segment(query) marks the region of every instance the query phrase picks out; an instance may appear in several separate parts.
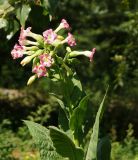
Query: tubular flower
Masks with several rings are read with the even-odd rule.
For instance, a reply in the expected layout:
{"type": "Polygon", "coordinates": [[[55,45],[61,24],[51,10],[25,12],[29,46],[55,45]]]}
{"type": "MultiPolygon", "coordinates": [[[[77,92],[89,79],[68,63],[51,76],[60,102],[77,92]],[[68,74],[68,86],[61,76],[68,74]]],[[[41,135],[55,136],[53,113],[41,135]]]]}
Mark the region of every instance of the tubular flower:
{"type": "Polygon", "coordinates": [[[90,60],[90,63],[93,59],[93,57],[96,51],[96,47],[95,49],[94,47],[88,56],[90,60]]]}
{"type": "Polygon", "coordinates": [[[90,59],[90,63],[93,59],[93,57],[96,51],[96,48],[93,48],[92,51],[74,51],[70,52],[69,57],[74,57],[82,55],[88,57],[90,59]]]}
{"type": "Polygon", "coordinates": [[[51,44],[56,40],[57,36],[57,34],[51,29],[44,31],[43,34],[44,39],[46,43],[51,44]]]}
{"type": "Polygon", "coordinates": [[[23,57],[24,47],[17,44],[15,44],[15,45],[12,51],[11,50],[11,54],[13,58],[14,59],[15,59],[23,57]]]}
{"type": "Polygon", "coordinates": [[[70,29],[70,27],[68,23],[65,19],[62,19],[60,24],[55,31],[55,33],[56,33],[62,29],[70,29]]]}
{"type": "Polygon", "coordinates": [[[20,33],[19,40],[18,40],[20,45],[24,45],[26,38],[28,35],[31,29],[31,27],[28,27],[25,31],[23,27],[21,27],[21,32],[20,33]]]}
{"type": "Polygon", "coordinates": [[[65,19],[62,19],[60,25],[64,26],[63,27],[63,28],[67,29],[71,28],[70,27],[68,23],[65,19]]]}
{"type": "Polygon", "coordinates": [[[69,46],[75,46],[76,44],[76,43],[75,39],[71,33],[68,33],[68,37],[64,40],[63,39],[62,43],[68,43],[69,46]]]}
{"type": "Polygon", "coordinates": [[[42,65],[46,67],[51,67],[51,66],[53,62],[53,61],[52,57],[48,54],[43,54],[39,56],[41,65],[42,65]]]}
{"type": "Polygon", "coordinates": [[[32,71],[32,72],[37,74],[38,78],[45,76],[46,76],[47,71],[45,67],[46,66],[44,66],[40,64],[40,65],[35,66],[32,71]]]}

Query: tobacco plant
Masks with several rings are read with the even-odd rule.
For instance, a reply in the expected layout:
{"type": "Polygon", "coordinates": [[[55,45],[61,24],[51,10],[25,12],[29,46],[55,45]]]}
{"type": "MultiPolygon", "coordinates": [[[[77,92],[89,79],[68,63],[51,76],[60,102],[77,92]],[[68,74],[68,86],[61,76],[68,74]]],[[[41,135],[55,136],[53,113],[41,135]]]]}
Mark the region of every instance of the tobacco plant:
{"type": "Polygon", "coordinates": [[[56,29],[47,29],[40,35],[32,32],[29,26],[26,30],[22,27],[19,39],[11,52],[13,59],[23,58],[20,65],[24,66],[32,62],[32,75],[29,79],[27,83],[29,85],[33,83],[37,79],[42,78],[48,78],[52,80],[60,83],[60,87],[62,95],[62,97],[55,94],[53,94],[60,106],[59,110],[58,121],[58,127],[53,126],[45,127],[33,122],[29,121],[24,121],[28,127],[33,138],[39,150],[41,159],[44,160],[93,160],[97,159],[104,160],[110,160],[110,143],[107,137],[99,139],[99,127],[102,116],[103,116],[105,95],[100,105],[99,109],[97,113],[93,127],[89,132],[89,140],[88,145],[85,140],[86,139],[85,128],[85,119],[87,111],[90,95],[87,95],[83,89],[81,83],[73,66],[79,61],[77,57],[83,56],[88,57],[91,63],[93,61],[93,57],[96,51],[95,47],[90,51],[83,51],[73,50],[73,48],[76,44],[75,38],[70,32],[70,26],[66,20],[62,19],[61,23],[59,25],[56,29]],[[65,37],[61,34],[63,29],[67,32],[67,36],[65,37]]]}

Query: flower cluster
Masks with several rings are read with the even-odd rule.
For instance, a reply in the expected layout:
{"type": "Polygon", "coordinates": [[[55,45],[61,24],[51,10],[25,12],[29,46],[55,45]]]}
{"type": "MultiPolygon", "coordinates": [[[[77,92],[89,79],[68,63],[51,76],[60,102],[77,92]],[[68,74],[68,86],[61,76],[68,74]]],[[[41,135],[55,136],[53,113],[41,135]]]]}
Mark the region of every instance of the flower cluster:
{"type": "MultiPolygon", "coordinates": [[[[43,32],[42,35],[36,34],[32,32],[31,31],[31,27],[26,28],[25,30],[22,26],[18,42],[20,44],[16,44],[11,52],[13,59],[22,58],[23,56],[27,56],[21,61],[21,65],[23,66],[27,64],[32,61],[33,61],[32,73],[34,73],[34,75],[30,77],[29,81],[28,79],[28,84],[30,84],[37,78],[48,76],[50,71],[54,65],[55,61],[55,57],[58,57],[56,50],[57,50],[58,46],[66,44],[71,47],[75,46],[76,42],[74,36],[69,32],[70,28],[69,24],[68,23],[65,19],[62,19],[61,23],[59,25],[55,30],[51,29],[48,29],[43,32]],[[64,38],[63,36],[59,34],[60,29],[61,30],[64,29],[68,31],[68,35],[64,38]]],[[[75,51],[71,51],[71,49],[69,49],[70,51],[65,54],[65,57],[70,58],[82,55],[86,56],[90,58],[90,61],[92,61],[94,53],[95,53],[95,48],[93,48],[92,51],[85,51],[81,52],[75,51]]],[[[65,58],[62,59],[63,63],[65,58]]]]}

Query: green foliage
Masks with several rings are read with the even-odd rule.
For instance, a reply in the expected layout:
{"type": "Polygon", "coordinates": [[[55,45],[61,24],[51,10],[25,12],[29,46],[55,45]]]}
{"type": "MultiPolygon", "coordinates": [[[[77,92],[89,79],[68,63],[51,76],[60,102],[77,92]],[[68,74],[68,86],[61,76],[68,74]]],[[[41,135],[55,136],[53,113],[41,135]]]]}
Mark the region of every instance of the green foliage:
{"type": "Polygon", "coordinates": [[[88,99],[89,95],[87,96],[85,96],[80,102],[78,106],[79,107],[77,107],[74,109],[70,119],[70,128],[74,131],[81,127],[82,127],[86,112],[87,108],[86,106],[87,106],[88,99]]]}
{"type": "Polygon", "coordinates": [[[79,102],[82,96],[82,86],[79,79],[78,78],[78,77],[75,72],[73,75],[65,77],[65,78],[61,85],[63,86],[63,92],[64,100],[66,101],[66,105],[70,107],[70,110],[72,107],[72,109],[76,107],[76,106],[79,102]],[[64,96],[65,95],[67,96],[64,96]]]}
{"type": "Polygon", "coordinates": [[[71,96],[71,100],[73,107],[77,107],[76,106],[81,98],[82,96],[82,85],[77,75],[75,74],[72,79],[72,82],[74,87],[70,96],[71,96]]]}
{"type": "Polygon", "coordinates": [[[66,131],[69,130],[69,121],[67,117],[67,115],[63,109],[61,108],[60,107],[59,112],[58,118],[59,126],[60,128],[64,130],[62,131],[66,131]]]}
{"type": "Polygon", "coordinates": [[[40,154],[41,160],[61,160],[61,157],[57,154],[53,145],[53,143],[50,137],[49,131],[48,129],[44,127],[39,124],[29,121],[24,121],[28,127],[30,132],[33,137],[34,140],[40,152],[40,154]]]}
{"type": "Polygon", "coordinates": [[[37,3],[37,1],[24,0],[20,1],[8,0],[2,0],[0,3],[0,29],[4,28],[3,29],[7,32],[7,38],[8,40],[12,38],[16,32],[20,29],[20,25],[23,27],[25,27],[26,19],[27,21],[32,7],[33,8],[35,5],[37,8],[38,11],[41,8],[43,8],[44,11],[42,15],[44,15],[44,16],[48,14],[53,15],[53,13],[55,10],[57,6],[58,2],[54,0],[41,0],[41,3],[37,3]]]}
{"type": "Polygon", "coordinates": [[[82,129],[84,125],[84,120],[86,116],[87,107],[88,105],[88,101],[89,95],[88,95],[84,97],[83,97],[78,106],[74,109],[72,114],[70,118],[70,128],[73,132],[75,139],[78,139],[80,145],[82,142],[83,138],[82,134],[83,136],[83,132],[82,129]]]}
{"type": "Polygon", "coordinates": [[[90,141],[88,147],[88,148],[86,156],[86,160],[95,160],[97,157],[97,147],[98,143],[99,129],[100,121],[103,115],[104,109],[105,107],[103,106],[104,104],[105,99],[108,89],[107,89],[106,93],[101,103],[98,111],[96,117],[95,122],[93,128],[92,135],[91,133],[90,141]]]}
{"type": "MultiPolygon", "coordinates": [[[[40,160],[38,153],[33,145],[33,143],[31,139],[30,141],[30,137],[24,136],[22,132],[22,136],[19,136],[19,132],[14,133],[11,129],[7,129],[10,124],[11,123],[7,120],[4,120],[0,125],[0,159],[3,160],[23,160],[21,159],[28,160],[40,160]]],[[[28,134],[27,132],[29,131],[25,130],[24,133],[24,134],[28,134]]],[[[24,130],[22,127],[22,131],[24,130]]]]}
{"type": "Polygon", "coordinates": [[[112,147],[111,158],[112,156],[111,160],[137,160],[138,158],[138,140],[133,137],[133,128],[132,124],[129,124],[126,137],[122,142],[117,142],[117,141],[112,143],[112,147]]]}
{"type": "MultiPolygon", "coordinates": [[[[114,1],[104,0],[102,1],[70,0],[59,1],[59,9],[54,18],[53,25],[57,21],[62,18],[64,12],[64,18],[67,18],[73,26],[73,30],[72,31],[76,33],[76,37],[80,43],[79,47],[83,49],[95,47],[97,48],[97,54],[95,55],[93,65],[88,66],[88,62],[83,60],[83,64],[77,68],[79,76],[86,85],[86,90],[92,90],[95,95],[91,98],[96,101],[93,104],[94,111],[99,101],[99,95],[102,96],[105,86],[109,83],[111,84],[112,92],[110,90],[109,111],[117,106],[124,106],[122,112],[114,115],[113,113],[106,116],[110,119],[114,119],[112,122],[117,127],[121,134],[118,138],[122,138],[123,136],[122,131],[128,122],[128,117],[135,123],[136,129],[137,127],[137,118],[134,118],[136,114],[137,109],[133,109],[137,104],[138,89],[137,51],[138,50],[137,43],[138,30],[137,19],[137,0],[123,0],[119,1],[113,0],[114,1]],[[114,116],[118,117],[120,115],[121,117],[121,125],[114,116]],[[131,111],[131,117],[127,116],[129,111],[131,111]],[[122,117],[121,113],[125,113],[127,115],[122,117]],[[130,108],[128,111],[125,107],[130,108]]],[[[49,12],[52,14],[57,5],[55,0],[43,0],[39,1],[21,0],[23,1],[15,0],[0,0],[0,25],[2,37],[4,37],[6,33],[9,40],[20,28],[19,22],[20,19],[22,24],[25,23],[25,17],[22,21],[16,14],[15,10],[21,11],[21,5],[31,6],[32,9],[29,15],[23,15],[28,18],[27,25],[32,25],[39,32],[45,29],[48,18],[45,16],[49,12]],[[41,20],[38,26],[38,21],[41,16],[41,20]],[[6,32],[2,32],[4,28],[6,32]]],[[[25,77],[28,77],[27,70],[25,71],[25,75],[23,78],[23,70],[18,69],[17,65],[13,66],[7,59],[8,59],[9,50],[7,49],[9,44],[4,42],[4,38],[1,38],[1,42],[0,46],[2,50],[1,52],[3,56],[1,58],[0,85],[6,87],[17,87],[21,86],[13,83],[18,81],[18,83],[24,86],[25,77]]],[[[60,109],[59,120],[59,127],[66,132],[69,128],[69,115],[62,109],[68,106],[76,109],[82,97],[82,89],[80,89],[79,84],[72,88],[72,81],[71,85],[67,81],[65,82],[71,86],[66,89],[67,96],[65,105],[60,109]],[[71,104],[67,103],[70,99],[71,104]]],[[[112,156],[113,160],[129,160],[137,159],[137,140],[134,140],[133,143],[127,143],[126,141],[122,143],[116,142],[112,143],[113,149],[112,156]]],[[[50,111],[48,110],[49,106],[38,107],[38,110],[33,112],[29,118],[40,123],[45,123],[49,117],[50,112],[52,109],[50,105],[50,111]]],[[[22,118],[21,114],[16,113],[17,116],[12,116],[13,121],[16,120],[14,124],[22,118]]],[[[50,85],[43,84],[42,87],[46,88],[45,93],[50,85]]],[[[92,124],[92,115],[90,111],[90,121],[88,125],[92,124]]],[[[101,140],[99,149],[100,148],[105,145],[101,140]]],[[[98,155],[102,155],[103,150],[101,149],[98,155]]],[[[11,40],[11,46],[14,42],[14,39],[11,40]]],[[[108,122],[105,126],[110,127],[108,122]]],[[[8,107],[1,107],[3,110],[8,107]]],[[[14,108],[15,103],[11,103],[14,108]]],[[[18,104],[16,108],[20,108],[18,104]]],[[[6,110],[5,113],[9,115],[6,110]]],[[[137,129],[135,133],[137,136],[137,129]]],[[[57,90],[56,86],[54,90],[57,90]]],[[[98,139],[97,136],[94,138],[98,139]]]]}
{"type": "Polygon", "coordinates": [[[53,13],[55,13],[56,8],[58,4],[58,0],[40,0],[42,4],[43,8],[44,6],[45,11],[44,12],[45,14],[49,13],[53,15],[53,13]]]}
{"type": "Polygon", "coordinates": [[[18,20],[19,20],[22,27],[25,27],[25,23],[28,17],[29,13],[31,10],[30,6],[26,4],[23,4],[21,7],[16,10],[16,16],[18,20]]]}
{"type": "Polygon", "coordinates": [[[69,160],[83,160],[83,150],[79,148],[76,148],[75,145],[69,137],[63,132],[58,129],[59,128],[54,127],[50,127],[50,135],[52,140],[57,152],[58,153],[64,157],[69,158],[69,160]]]}

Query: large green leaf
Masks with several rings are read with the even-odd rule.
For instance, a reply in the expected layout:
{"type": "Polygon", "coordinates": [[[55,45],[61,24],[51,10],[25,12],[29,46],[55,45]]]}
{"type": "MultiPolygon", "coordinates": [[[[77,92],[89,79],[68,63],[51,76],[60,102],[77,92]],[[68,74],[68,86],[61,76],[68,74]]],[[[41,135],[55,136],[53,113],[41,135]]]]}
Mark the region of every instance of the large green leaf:
{"type": "Polygon", "coordinates": [[[93,128],[92,134],[91,135],[89,144],[86,156],[86,160],[95,160],[97,157],[97,146],[98,142],[99,128],[101,118],[102,118],[105,107],[103,106],[107,93],[108,89],[107,87],[106,93],[101,103],[98,111],[96,117],[95,122],[93,128]]]}
{"type": "Polygon", "coordinates": [[[82,128],[85,116],[86,116],[87,104],[89,96],[88,94],[87,96],[83,97],[83,98],[80,102],[78,106],[78,107],[75,108],[71,116],[70,121],[70,127],[74,134],[75,139],[77,139],[79,143],[80,144],[81,144],[83,139],[83,135],[82,128]]]}
{"type": "Polygon", "coordinates": [[[25,23],[28,17],[31,10],[31,7],[29,5],[25,4],[24,4],[16,10],[16,16],[17,18],[20,22],[21,26],[25,27],[25,23]]]}
{"type": "Polygon", "coordinates": [[[36,123],[29,121],[24,121],[28,127],[31,134],[40,152],[40,154],[41,160],[64,160],[64,158],[63,158],[56,152],[51,139],[50,137],[49,130],[46,128],[36,123]]]}
{"type": "Polygon", "coordinates": [[[75,108],[71,116],[70,121],[70,128],[74,131],[76,128],[81,127],[84,120],[85,115],[87,108],[87,104],[89,95],[88,95],[84,97],[83,98],[80,102],[78,107],[75,108]]]}
{"type": "Polygon", "coordinates": [[[101,138],[98,143],[97,159],[98,160],[110,160],[111,146],[111,144],[108,136],[104,136],[106,137],[101,138]]]}
{"type": "Polygon", "coordinates": [[[55,147],[57,152],[63,157],[69,158],[69,160],[83,160],[83,153],[82,149],[78,148],[76,148],[74,143],[73,142],[65,133],[65,132],[60,131],[58,128],[54,127],[50,127],[50,135],[53,142],[54,146],[55,147]]]}

